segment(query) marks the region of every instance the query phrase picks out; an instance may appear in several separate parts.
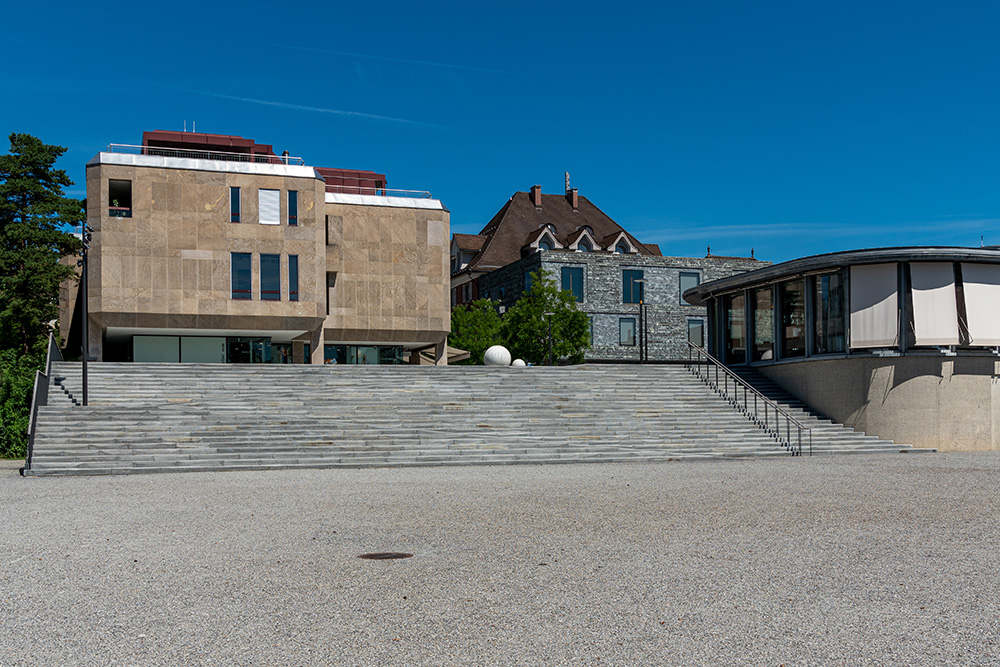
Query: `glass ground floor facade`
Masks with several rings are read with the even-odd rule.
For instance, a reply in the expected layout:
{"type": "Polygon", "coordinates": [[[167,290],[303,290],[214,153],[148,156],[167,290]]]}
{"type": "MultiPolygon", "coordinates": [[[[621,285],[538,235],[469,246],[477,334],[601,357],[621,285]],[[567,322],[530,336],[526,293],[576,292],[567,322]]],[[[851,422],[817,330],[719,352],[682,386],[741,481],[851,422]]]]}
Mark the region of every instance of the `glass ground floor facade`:
{"type": "MultiPolygon", "coordinates": [[[[141,363],[238,363],[291,364],[293,360],[292,342],[276,343],[269,336],[203,336],[181,335],[133,335],[129,345],[116,347],[117,357],[108,361],[131,361],[141,363]]],[[[406,363],[402,346],[373,346],[324,344],[324,362],[330,364],[358,364],[373,365],[406,363]]],[[[302,346],[305,363],[309,363],[310,350],[308,342],[302,346]]]]}

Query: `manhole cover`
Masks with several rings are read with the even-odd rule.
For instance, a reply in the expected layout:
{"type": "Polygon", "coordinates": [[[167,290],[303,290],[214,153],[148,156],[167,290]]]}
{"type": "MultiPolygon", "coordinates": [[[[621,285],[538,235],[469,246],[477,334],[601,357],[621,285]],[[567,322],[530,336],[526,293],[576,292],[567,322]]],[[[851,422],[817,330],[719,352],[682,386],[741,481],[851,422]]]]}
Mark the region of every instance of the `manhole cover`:
{"type": "Polygon", "coordinates": [[[414,555],[410,553],[394,552],[380,552],[378,553],[369,553],[360,555],[359,558],[376,560],[393,559],[402,559],[409,558],[414,555]]]}

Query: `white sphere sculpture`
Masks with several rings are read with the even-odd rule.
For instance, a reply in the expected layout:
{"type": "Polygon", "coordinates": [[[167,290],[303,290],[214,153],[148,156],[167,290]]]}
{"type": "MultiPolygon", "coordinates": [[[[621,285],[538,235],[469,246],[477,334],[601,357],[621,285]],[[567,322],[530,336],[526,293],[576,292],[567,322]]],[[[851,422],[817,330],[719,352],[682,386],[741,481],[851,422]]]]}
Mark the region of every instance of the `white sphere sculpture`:
{"type": "Polygon", "coordinates": [[[484,364],[488,366],[509,366],[511,363],[511,354],[506,348],[500,345],[494,345],[487,349],[484,355],[484,364]]]}
{"type": "Polygon", "coordinates": [[[525,367],[526,365],[525,361],[521,359],[515,359],[511,364],[511,366],[516,367],[525,367]]]}

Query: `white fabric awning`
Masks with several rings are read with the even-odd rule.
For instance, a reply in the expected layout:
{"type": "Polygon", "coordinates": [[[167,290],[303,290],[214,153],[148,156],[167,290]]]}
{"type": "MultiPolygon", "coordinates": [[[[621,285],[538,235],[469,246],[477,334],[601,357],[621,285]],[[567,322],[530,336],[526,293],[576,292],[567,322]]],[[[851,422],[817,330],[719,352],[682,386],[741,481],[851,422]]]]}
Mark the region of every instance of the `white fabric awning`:
{"type": "Polygon", "coordinates": [[[968,327],[972,345],[981,346],[1000,346],[1000,265],[962,263],[963,283],[968,327]]]}
{"type": "Polygon", "coordinates": [[[953,264],[942,262],[912,262],[910,266],[910,275],[915,341],[915,345],[959,345],[959,333],[954,271],[953,264]]]}
{"type": "Polygon", "coordinates": [[[859,265],[850,267],[850,347],[855,348],[895,346],[898,342],[897,277],[898,268],[895,263],[859,265]]]}

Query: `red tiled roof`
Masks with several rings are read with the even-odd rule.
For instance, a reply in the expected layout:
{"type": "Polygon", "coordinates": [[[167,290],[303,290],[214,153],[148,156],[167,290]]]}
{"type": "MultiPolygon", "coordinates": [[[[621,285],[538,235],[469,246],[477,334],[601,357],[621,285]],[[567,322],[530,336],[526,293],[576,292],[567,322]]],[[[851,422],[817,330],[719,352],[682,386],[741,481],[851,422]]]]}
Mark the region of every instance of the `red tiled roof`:
{"type": "Polygon", "coordinates": [[[521,258],[521,250],[544,225],[550,224],[555,227],[554,236],[559,243],[568,245],[569,238],[586,225],[593,230],[593,238],[616,238],[621,232],[626,235],[641,255],[660,255],[658,249],[654,250],[642,244],[585,197],[578,196],[578,209],[575,211],[565,195],[541,195],[541,207],[535,207],[528,192],[516,192],[483,229],[479,235],[488,237],[482,249],[467,267],[471,269],[493,270],[521,258]]]}
{"type": "Polygon", "coordinates": [[[484,235],[472,235],[455,233],[453,236],[453,240],[460,250],[481,250],[488,237],[484,235]]]}

